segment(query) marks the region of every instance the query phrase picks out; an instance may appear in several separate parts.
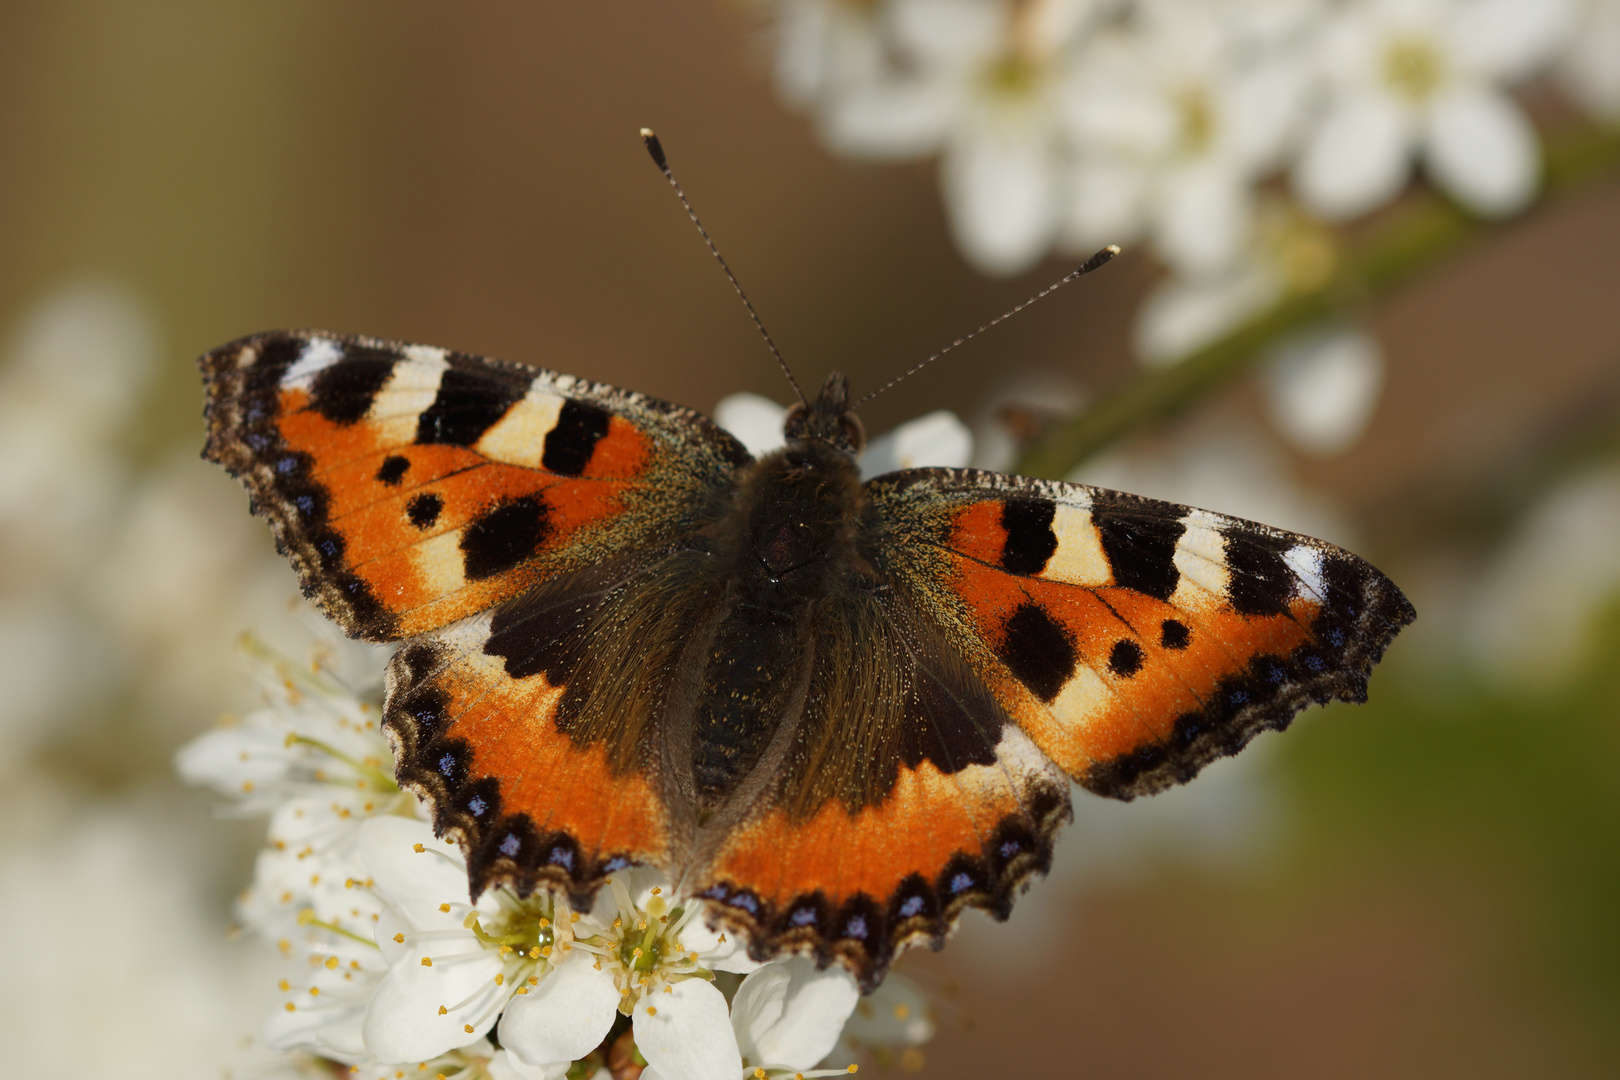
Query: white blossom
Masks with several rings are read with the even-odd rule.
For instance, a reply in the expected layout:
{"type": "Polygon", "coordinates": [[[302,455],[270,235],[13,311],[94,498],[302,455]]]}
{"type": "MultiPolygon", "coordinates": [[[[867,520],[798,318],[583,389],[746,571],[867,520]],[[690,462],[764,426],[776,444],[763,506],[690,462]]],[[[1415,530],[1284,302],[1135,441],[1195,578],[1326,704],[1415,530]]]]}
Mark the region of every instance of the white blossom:
{"type": "Polygon", "coordinates": [[[1275,47],[1259,52],[1220,7],[1196,0],[1153,0],[1140,4],[1132,19],[1098,35],[1079,55],[1064,86],[1064,106],[1078,147],[1065,228],[1066,245],[1077,252],[1150,234],[1160,257],[1183,274],[1210,274],[1230,266],[1249,242],[1254,213],[1253,182],[1279,164],[1302,117],[1312,73],[1293,49],[1275,47]]]}
{"type": "Polygon", "coordinates": [[[1569,35],[1566,47],[1558,62],[1557,74],[1561,82],[1577,103],[1597,116],[1611,121],[1620,118],[1620,0],[1579,0],[1579,14],[1575,31],[1569,35]]]}
{"type": "Polygon", "coordinates": [[[1347,450],[1361,436],[1372,416],[1383,381],[1383,359],[1378,344],[1370,334],[1358,328],[1333,327],[1309,332],[1280,343],[1273,351],[1262,381],[1272,422],[1291,443],[1315,455],[1328,456],[1347,450]]]}
{"type": "Polygon", "coordinates": [[[1571,6],[1564,0],[1361,0],[1343,5],[1322,36],[1319,59],[1329,84],[1327,105],[1294,172],[1294,186],[1308,207],[1329,218],[1347,218],[1370,210],[1398,194],[1408,175],[1412,156],[1420,154],[1433,181],[1479,214],[1504,215],[1522,208],[1534,194],[1539,176],[1539,149],[1531,123],[1503,87],[1530,74],[1550,60],[1567,32],[1571,6]]]}

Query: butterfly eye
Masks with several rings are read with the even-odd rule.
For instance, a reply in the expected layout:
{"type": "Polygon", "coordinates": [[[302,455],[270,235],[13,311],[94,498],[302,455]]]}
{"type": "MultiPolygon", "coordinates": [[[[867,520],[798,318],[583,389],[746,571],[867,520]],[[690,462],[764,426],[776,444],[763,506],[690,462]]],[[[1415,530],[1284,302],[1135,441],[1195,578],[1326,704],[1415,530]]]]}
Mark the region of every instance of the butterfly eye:
{"type": "Polygon", "coordinates": [[[804,437],[809,410],[807,405],[801,402],[792,406],[788,411],[784,419],[783,426],[785,439],[792,440],[804,437]]]}
{"type": "Polygon", "coordinates": [[[866,441],[863,424],[853,412],[843,413],[839,420],[840,427],[849,443],[848,450],[852,453],[858,453],[864,448],[866,441]]]}

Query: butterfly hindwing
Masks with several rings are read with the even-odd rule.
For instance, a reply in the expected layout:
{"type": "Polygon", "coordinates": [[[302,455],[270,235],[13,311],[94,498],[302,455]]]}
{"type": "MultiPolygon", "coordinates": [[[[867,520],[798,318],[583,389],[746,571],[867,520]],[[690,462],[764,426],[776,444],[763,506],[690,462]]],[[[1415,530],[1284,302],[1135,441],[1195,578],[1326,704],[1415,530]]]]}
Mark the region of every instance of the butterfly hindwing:
{"type": "Polygon", "coordinates": [[[1360,558],[1325,542],[1206,511],[1094,488],[965,470],[918,470],[878,477],[867,488],[892,537],[883,548],[896,589],[939,616],[994,696],[1048,758],[1094,793],[1128,799],[1188,780],[1212,759],[1239,751],[1259,730],[1284,728],[1302,707],[1331,700],[1365,701],[1368,673],[1394,635],[1415,616],[1410,605],[1387,578],[1360,558]]]}
{"type": "Polygon", "coordinates": [[[964,907],[978,906],[1005,918],[1020,887],[1049,868],[1054,834],[1070,817],[1068,783],[999,706],[925,613],[900,604],[877,580],[855,580],[818,606],[803,710],[787,724],[787,743],[757,798],[738,814],[690,882],[694,892],[713,901],[725,921],[745,933],[758,958],[798,949],[841,960],[868,986],[875,985],[895,952],[912,941],[941,942],[964,907]]]}
{"type": "Polygon", "coordinates": [[[428,631],[490,607],[544,578],[613,553],[650,548],[668,539],[748,455],[736,441],[697,413],[642,396],[551,372],[440,349],[365,338],[296,331],[257,335],[222,347],[202,357],[210,434],[205,456],[228,467],[250,490],[255,511],[266,517],[309,593],[347,632],[373,640],[393,640],[428,631]]]}

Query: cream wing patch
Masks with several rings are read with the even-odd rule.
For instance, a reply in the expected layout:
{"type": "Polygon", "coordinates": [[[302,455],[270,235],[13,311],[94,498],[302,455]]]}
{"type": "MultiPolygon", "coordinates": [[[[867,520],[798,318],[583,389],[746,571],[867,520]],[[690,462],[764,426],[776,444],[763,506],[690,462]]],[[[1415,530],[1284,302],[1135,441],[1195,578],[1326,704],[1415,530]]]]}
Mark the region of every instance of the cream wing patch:
{"type": "Polygon", "coordinates": [[[565,399],[557,394],[549,382],[537,379],[530,387],[524,398],[509,408],[501,419],[483,433],[474,448],[486,457],[504,463],[540,469],[545,449],[546,436],[556,427],[565,399]]]}

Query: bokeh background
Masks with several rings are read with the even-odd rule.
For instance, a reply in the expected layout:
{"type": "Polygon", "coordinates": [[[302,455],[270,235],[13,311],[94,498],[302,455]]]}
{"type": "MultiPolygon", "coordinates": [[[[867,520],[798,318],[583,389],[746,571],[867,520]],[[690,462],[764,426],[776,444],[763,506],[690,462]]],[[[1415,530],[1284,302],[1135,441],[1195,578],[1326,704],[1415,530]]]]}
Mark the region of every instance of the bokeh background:
{"type": "MultiPolygon", "coordinates": [[[[304,325],[433,343],[556,368],[705,409],[737,390],[789,398],[769,356],[635,136],[642,124],[659,130],[679,177],[805,385],[837,367],[868,390],[1066,271],[1055,257],[1009,277],[981,274],[954,245],[932,161],[875,165],[830,153],[812,118],[776,94],[772,8],[713,0],[586,4],[383,0],[226,5],[187,0],[10,0],[0,8],[0,828],[0,1028],[18,1076],[219,1076],[274,999],[257,942],[228,940],[231,895],[246,882],[263,823],[221,821],[172,775],[172,752],[224,712],[254,703],[234,643],[249,628],[293,653],[306,633],[294,583],[234,482],[196,458],[203,437],[195,355],[257,329],[304,325]]],[[[1581,181],[1484,230],[1354,316],[1382,349],[1382,385],[1366,425],[1346,449],[1309,454],[1284,437],[1259,377],[1234,370],[1181,411],[1134,425],[1075,475],[1271,521],[1356,546],[1406,588],[1421,614],[1373,678],[1370,705],[1314,710],[1179,792],[1123,807],[1084,796],[1054,871],[1004,927],[974,919],[946,950],[902,965],[940,995],[941,1030],[916,1065],[928,1077],[1599,1077],[1620,1073],[1620,284],[1620,173],[1589,168],[1581,181]]],[[[1139,305],[1165,271],[1142,245],[874,402],[863,415],[870,432],[943,407],[977,427],[984,448],[1050,417],[994,407],[1018,396],[1067,412],[1147,377],[1133,352],[1139,305]]],[[[1579,127],[1553,89],[1531,81],[1519,93],[1540,124],[1579,127]]]]}

